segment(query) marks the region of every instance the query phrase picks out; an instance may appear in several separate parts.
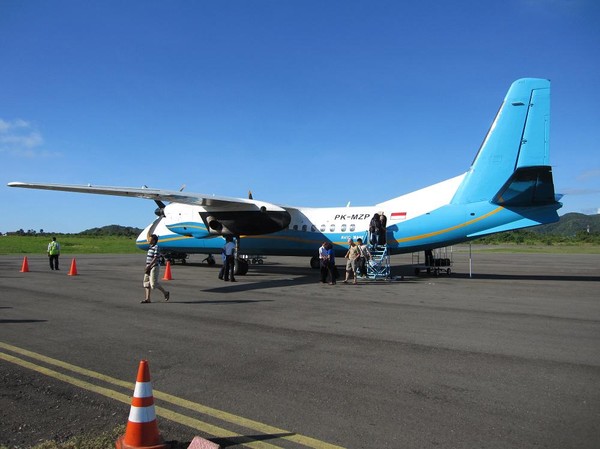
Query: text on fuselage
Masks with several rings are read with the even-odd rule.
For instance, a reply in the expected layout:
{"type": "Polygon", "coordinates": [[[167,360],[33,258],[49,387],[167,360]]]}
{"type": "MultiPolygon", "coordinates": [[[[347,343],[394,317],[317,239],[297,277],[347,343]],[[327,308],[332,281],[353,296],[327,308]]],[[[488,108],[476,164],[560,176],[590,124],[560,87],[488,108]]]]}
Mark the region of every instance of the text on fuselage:
{"type": "Polygon", "coordinates": [[[367,219],[372,215],[370,214],[366,214],[362,213],[364,214],[337,214],[334,216],[334,220],[363,220],[367,219]]]}

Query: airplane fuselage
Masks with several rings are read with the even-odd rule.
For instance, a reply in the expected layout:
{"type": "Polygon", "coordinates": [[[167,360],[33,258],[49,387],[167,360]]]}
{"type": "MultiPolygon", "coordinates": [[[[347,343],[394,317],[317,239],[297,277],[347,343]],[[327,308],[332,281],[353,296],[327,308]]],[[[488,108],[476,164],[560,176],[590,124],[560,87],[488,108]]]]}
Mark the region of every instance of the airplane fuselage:
{"type": "MultiPolygon", "coordinates": [[[[369,224],[374,215],[384,213],[387,218],[386,240],[390,254],[406,253],[468,241],[481,236],[510,229],[517,229],[555,221],[559,218],[556,211],[560,206],[560,202],[527,209],[526,218],[520,208],[508,208],[486,201],[453,205],[451,201],[465,176],[462,175],[374,206],[321,208],[286,208],[290,215],[289,225],[285,229],[267,234],[241,236],[240,252],[247,254],[313,256],[324,241],[331,242],[338,254],[346,252],[348,238],[357,239],[361,237],[366,244],[369,238],[369,224]]],[[[165,209],[165,216],[152,232],[159,234],[159,244],[163,250],[190,253],[218,254],[224,244],[224,238],[211,232],[210,228],[199,218],[206,212],[202,207],[179,204],[170,204],[165,209]]],[[[142,249],[147,248],[147,236],[151,228],[150,224],[139,236],[136,243],[142,249]]]]}

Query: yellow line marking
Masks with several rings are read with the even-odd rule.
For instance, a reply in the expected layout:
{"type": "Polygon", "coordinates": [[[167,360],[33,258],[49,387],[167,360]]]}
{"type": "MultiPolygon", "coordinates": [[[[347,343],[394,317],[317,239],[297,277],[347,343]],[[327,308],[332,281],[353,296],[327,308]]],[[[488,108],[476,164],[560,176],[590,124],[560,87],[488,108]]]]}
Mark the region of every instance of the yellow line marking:
{"type": "Polygon", "coordinates": [[[464,227],[482,220],[487,218],[501,211],[504,207],[499,207],[486,214],[482,215],[482,216],[454,226],[434,232],[408,237],[401,239],[394,239],[398,243],[411,241],[418,240],[442,234],[464,227]]]}
{"type": "MultiPolygon", "coordinates": [[[[223,411],[206,406],[153,389],[154,398],[194,411],[217,418],[223,421],[238,425],[267,434],[292,434],[292,432],[255,421],[223,411]]],[[[24,349],[0,342],[0,348],[14,352],[70,371],[133,391],[134,383],[124,381],[83,368],[24,349]]],[[[304,435],[295,434],[278,437],[316,449],[344,449],[343,447],[330,444],[304,435]]],[[[215,436],[222,437],[224,432],[229,432],[224,429],[215,434],[195,425],[190,425],[185,422],[196,422],[206,426],[211,425],[162,408],[168,414],[172,413],[183,418],[183,422],[165,415],[161,416],[203,431],[215,436]]],[[[42,367],[38,369],[27,367],[44,374],[48,371],[94,387],[94,385],[56,372],[42,367]]],[[[130,403],[130,397],[101,387],[95,387],[127,398],[126,403],[130,403]]],[[[0,353],[0,358],[11,357],[0,353]]],[[[38,365],[23,361],[36,368],[38,365]]],[[[47,374],[60,380],[64,380],[53,375],[47,374]]],[[[113,396],[96,391],[109,397],[113,396]]],[[[255,443],[243,443],[245,446],[255,443]]],[[[68,381],[76,386],[80,385],[68,381]]],[[[237,437],[244,437],[236,434],[237,437]]],[[[157,415],[159,409],[157,406],[157,415]]]]}
{"type": "MultiPolygon", "coordinates": [[[[127,395],[117,392],[113,390],[95,385],[32,363],[4,353],[0,352],[0,359],[16,364],[56,379],[73,385],[83,389],[88,390],[127,404],[131,404],[131,398],[127,395]]],[[[155,407],[157,415],[188,426],[214,436],[221,438],[245,438],[244,435],[229,431],[221,428],[161,407],[155,407]]],[[[260,449],[279,449],[281,447],[258,441],[243,443],[244,446],[260,449]]]]}

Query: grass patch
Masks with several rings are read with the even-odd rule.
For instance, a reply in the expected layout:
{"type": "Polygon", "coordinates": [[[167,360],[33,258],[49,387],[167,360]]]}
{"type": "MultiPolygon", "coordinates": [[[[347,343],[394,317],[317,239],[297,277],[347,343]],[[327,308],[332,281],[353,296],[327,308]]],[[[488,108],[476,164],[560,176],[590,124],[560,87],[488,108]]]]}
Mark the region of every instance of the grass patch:
{"type": "MultiPolygon", "coordinates": [[[[550,245],[534,244],[490,244],[486,245],[482,244],[473,244],[472,249],[474,253],[527,253],[550,254],[600,254],[600,245],[594,244],[588,244],[583,243],[579,244],[554,244],[550,245]]],[[[470,248],[466,245],[458,245],[454,247],[454,252],[468,252],[470,248]]]]}
{"type": "MultiPolygon", "coordinates": [[[[120,236],[109,236],[57,235],[57,240],[61,246],[61,254],[122,254],[139,253],[140,251],[135,244],[135,238],[120,236]]],[[[11,254],[46,254],[48,244],[51,240],[51,237],[45,236],[17,236],[11,235],[0,237],[0,254],[4,255],[11,254]]]]}

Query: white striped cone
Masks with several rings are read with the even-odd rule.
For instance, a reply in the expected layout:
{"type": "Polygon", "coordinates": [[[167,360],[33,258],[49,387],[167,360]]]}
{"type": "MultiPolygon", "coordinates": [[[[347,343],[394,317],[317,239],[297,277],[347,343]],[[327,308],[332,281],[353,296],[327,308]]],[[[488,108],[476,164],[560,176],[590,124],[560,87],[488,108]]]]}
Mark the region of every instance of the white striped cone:
{"type": "Polygon", "coordinates": [[[125,435],[118,438],[115,444],[117,449],[160,449],[167,448],[158,430],[151,383],[148,364],[146,360],[142,360],[140,363],[131,407],[125,435]]]}

